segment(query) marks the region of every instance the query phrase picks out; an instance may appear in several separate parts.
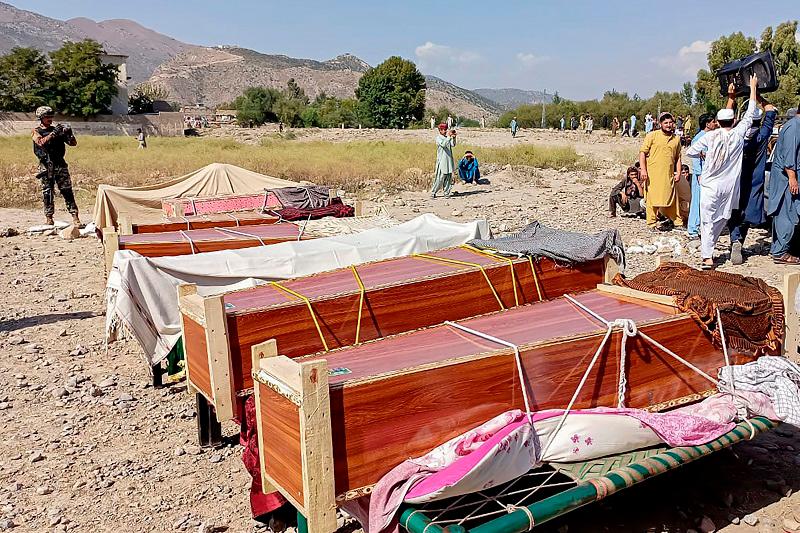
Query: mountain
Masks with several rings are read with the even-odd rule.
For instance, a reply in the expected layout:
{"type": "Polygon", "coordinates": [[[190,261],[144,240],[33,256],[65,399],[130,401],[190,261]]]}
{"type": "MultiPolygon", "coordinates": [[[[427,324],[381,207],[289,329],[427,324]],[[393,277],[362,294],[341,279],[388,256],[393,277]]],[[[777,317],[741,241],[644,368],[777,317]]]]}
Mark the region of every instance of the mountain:
{"type": "Polygon", "coordinates": [[[65,40],[76,41],[87,39],[92,39],[101,43],[108,53],[129,55],[128,73],[132,85],[146,80],[159,65],[181,52],[195,47],[146,28],[131,20],[119,19],[96,22],[86,18],[77,18],[65,21],[58,20],[16,8],[4,2],[0,2],[0,54],[8,53],[12,47],[32,47],[46,52],[60,48],[65,40]]]}
{"type": "MultiPolygon", "coordinates": [[[[187,104],[201,103],[211,107],[232,101],[248,87],[261,86],[284,89],[289,79],[294,79],[312,100],[323,91],[328,95],[343,98],[353,98],[360,77],[369,68],[368,64],[355,56],[347,54],[325,61],[292,58],[284,55],[265,54],[238,47],[219,46],[204,48],[194,48],[178,55],[158,67],[149,80],[168,89],[173,99],[187,104]]],[[[497,104],[475,93],[432,76],[427,76],[427,106],[434,108],[445,106],[456,114],[473,118],[498,116],[501,110],[497,104]]]]}
{"type": "MultiPolygon", "coordinates": [[[[47,52],[58,48],[67,40],[75,41],[89,38],[100,42],[109,53],[128,55],[129,88],[149,79],[162,85],[170,91],[171,99],[185,104],[202,103],[212,106],[231,101],[247,87],[259,85],[283,89],[290,78],[294,78],[312,99],[321,92],[341,98],[353,97],[359,78],[371,66],[354,55],[345,54],[326,61],[293,58],[283,55],[265,54],[237,47],[203,47],[185,43],[147,28],[131,20],[116,19],[97,22],[84,17],[62,21],[17,8],[0,0],[0,54],[6,53],[14,47],[32,47],[47,52]]],[[[493,98],[457,86],[432,76],[427,76],[427,106],[436,109],[443,106],[459,115],[477,119],[497,117],[504,109],[493,98]]]]}
{"type": "Polygon", "coordinates": [[[76,18],[66,21],[69,25],[82,31],[89,37],[103,44],[107,51],[128,55],[128,73],[134,83],[144,81],[149,78],[159,65],[180,53],[195,47],[147,28],[133,21],[125,19],[115,19],[98,22],[85,18],[76,18]]]}
{"type": "Polygon", "coordinates": [[[515,109],[521,105],[530,104],[551,103],[554,96],[540,91],[524,90],[513,88],[503,88],[499,89],[483,88],[479,88],[472,91],[485,98],[495,102],[505,110],[515,109]]]}
{"type": "Polygon", "coordinates": [[[465,89],[433,76],[426,76],[426,106],[431,109],[437,109],[443,106],[461,116],[478,119],[482,116],[491,117],[498,117],[503,111],[502,106],[496,102],[476,92],[465,89]]]}

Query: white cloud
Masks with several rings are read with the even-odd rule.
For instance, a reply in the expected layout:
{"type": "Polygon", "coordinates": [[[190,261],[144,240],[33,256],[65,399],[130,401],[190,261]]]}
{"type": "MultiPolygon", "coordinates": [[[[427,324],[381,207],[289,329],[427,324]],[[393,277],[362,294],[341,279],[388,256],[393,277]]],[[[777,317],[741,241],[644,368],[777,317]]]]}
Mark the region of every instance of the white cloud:
{"type": "Polygon", "coordinates": [[[420,65],[424,68],[438,68],[471,64],[478,62],[482,57],[478,54],[467,50],[463,50],[448,46],[442,45],[427,41],[425,44],[415,47],[415,54],[420,65]]]}
{"type": "Polygon", "coordinates": [[[538,56],[531,53],[526,53],[520,52],[516,54],[516,59],[526,67],[530,68],[541,63],[549,60],[549,57],[545,56],[538,56]]]}
{"type": "Polygon", "coordinates": [[[708,41],[696,40],[689,45],[681,47],[675,55],[652,58],[654,62],[659,65],[681,75],[694,77],[699,69],[707,68],[707,56],[712,43],[708,41]]]}

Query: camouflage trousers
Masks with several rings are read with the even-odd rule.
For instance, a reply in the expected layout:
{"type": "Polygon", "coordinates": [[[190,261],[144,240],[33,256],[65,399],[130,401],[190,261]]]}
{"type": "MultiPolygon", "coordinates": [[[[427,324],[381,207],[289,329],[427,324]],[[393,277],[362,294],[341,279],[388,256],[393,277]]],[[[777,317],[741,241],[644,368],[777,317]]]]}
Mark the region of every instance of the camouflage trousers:
{"type": "Polygon", "coordinates": [[[39,171],[36,176],[39,180],[41,185],[45,216],[49,217],[53,216],[55,209],[54,199],[55,187],[57,186],[65,202],[67,211],[74,215],[78,215],[78,208],[75,200],[69,171],[67,166],[54,166],[50,172],[45,165],[39,165],[39,171]]]}

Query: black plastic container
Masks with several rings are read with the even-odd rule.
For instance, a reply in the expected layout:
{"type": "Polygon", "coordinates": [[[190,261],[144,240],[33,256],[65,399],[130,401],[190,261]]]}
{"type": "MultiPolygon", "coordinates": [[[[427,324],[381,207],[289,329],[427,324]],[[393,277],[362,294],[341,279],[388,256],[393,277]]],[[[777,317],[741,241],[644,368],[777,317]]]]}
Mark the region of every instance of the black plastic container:
{"type": "Polygon", "coordinates": [[[716,73],[719,79],[721,95],[726,97],[729,83],[733,83],[736,89],[736,96],[744,96],[749,94],[749,84],[751,76],[755,73],[758,78],[758,86],[760,94],[776,91],[779,86],[771,51],[765,51],[723,65],[716,73]]]}

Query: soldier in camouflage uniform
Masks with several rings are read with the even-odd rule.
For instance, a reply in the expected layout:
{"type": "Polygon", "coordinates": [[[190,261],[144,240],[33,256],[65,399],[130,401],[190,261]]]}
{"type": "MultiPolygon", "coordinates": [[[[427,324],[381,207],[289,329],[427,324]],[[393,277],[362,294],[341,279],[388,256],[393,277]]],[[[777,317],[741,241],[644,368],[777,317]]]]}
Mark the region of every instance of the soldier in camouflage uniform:
{"type": "Polygon", "coordinates": [[[60,124],[53,126],[54,111],[49,106],[43,106],[36,109],[36,115],[41,124],[32,130],[33,150],[39,161],[39,171],[36,176],[40,181],[42,190],[45,216],[47,225],[53,225],[54,206],[54,189],[57,184],[61,194],[64,198],[67,210],[72,214],[74,224],[80,226],[78,211],[73,192],[68,166],[64,158],[66,150],[66,145],[77,146],[77,141],[70,127],[60,124]]]}

